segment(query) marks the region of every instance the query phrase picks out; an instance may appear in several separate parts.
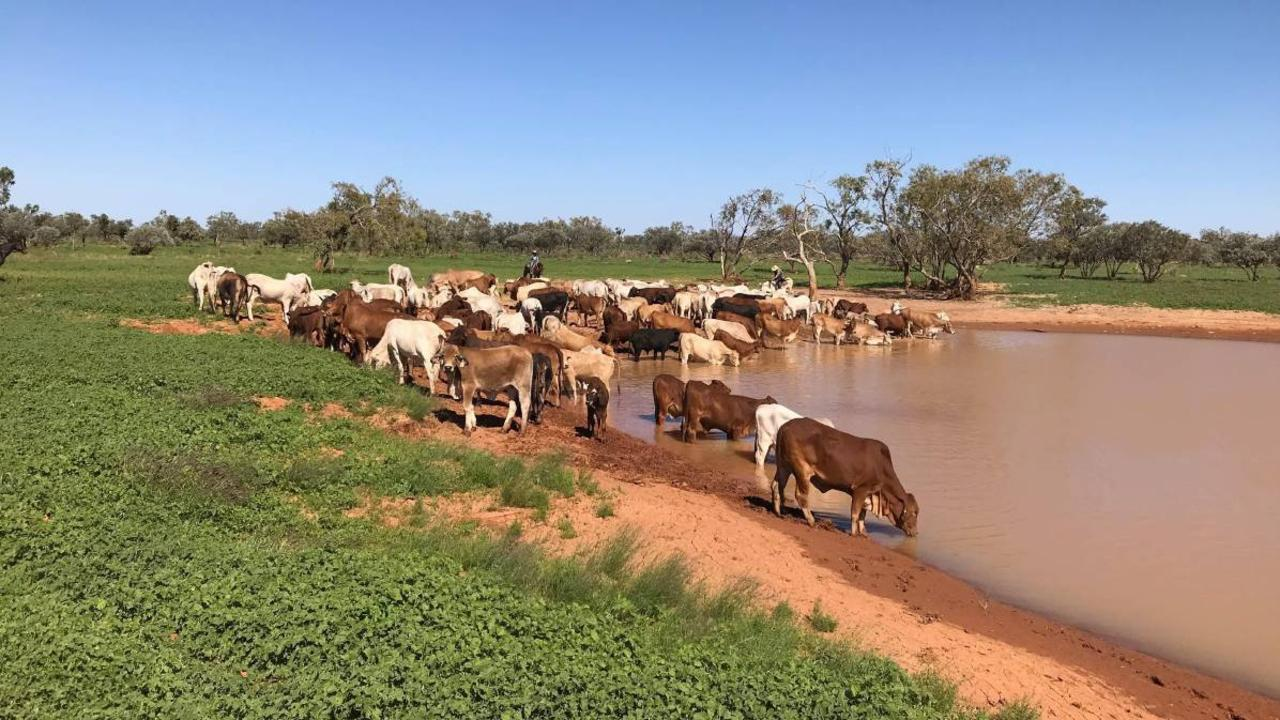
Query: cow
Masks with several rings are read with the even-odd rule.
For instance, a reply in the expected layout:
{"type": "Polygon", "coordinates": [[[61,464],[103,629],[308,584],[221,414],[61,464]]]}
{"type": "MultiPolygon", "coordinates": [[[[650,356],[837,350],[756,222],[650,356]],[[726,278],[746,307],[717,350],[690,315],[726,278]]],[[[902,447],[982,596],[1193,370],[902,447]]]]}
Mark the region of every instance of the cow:
{"type": "MultiPolygon", "coordinates": [[[[658,427],[663,427],[667,415],[679,418],[684,415],[684,399],[686,384],[674,376],[667,374],[660,374],[654,378],[652,385],[655,413],[655,422],[658,427]]],[[[721,392],[726,395],[731,393],[730,389],[721,380],[712,380],[708,383],[690,382],[704,385],[717,392],[721,392]]]]}
{"type": "Polygon", "coordinates": [[[449,270],[432,274],[429,279],[430,284],[437,288],[447,287],[458,290],[468,287],[476,287],[487,292],[494,282],[493,276],[478,270],[449,270]]]}
{"type": "Polygon", "coordinates": [[[294,306],[306,306],[312,286],[309,277],[304,274],[287,274],[284,280],[257,273],[251,273],[244,276],[250,287],[250,294],[248,304],[249,321],[253,320],[253,303],[258,300],[279,303],[282,309],[283,320],[287,325],[290,311],[294,306]]]}
{"type": "Polygon", "coordinates": [[[549,283],[541,280],[522,280],[522,284],[517,286],[512,299],[518,302],[524,301],[533,291],[546,289],[550,288],[549,283]]]}
{"type": "Polygon", "coordinates": [[[737,395],[716,393],[698,383],[688,383],[685,388],[682,430],[682,441],[693,442],[698,434],[718,430],[724,431],[731,441],[755,432],[755,410],[762,404],[777,402],[771,397],[758,399],[737,395]]]}
{"type": "Polygon", "coordinates": [[[563,353],[565,374],[571,390],[571,399],[577,400],[577,390],[575,382],[587,378],[596,378],[606,383],[612,379],[616,370],[616,362],[615,358],[593,350],[573,351],[566,349],[563,353]]]}
{"type": "Polygon", "coordinates": [[[803,325],[802,321],[798,319],[782,320],[767,314],[762,313],[756,318],[761,330],[761,339],[768,337],[774,337],[782,340],[784,344],[792,342],[797,338],[803,325]]]}
{"type": "Polygon", "coordinates": [[[208,282],[209,275],[212,271],[214,267],[213,263],[209,261],[205,261],[196,267],[188,276],[188,284],[192,294],[193,304],[197,304],[198,310],[203,310],[208,282]]]}
{"type": "Polygon", "coordinates": [[[248,306],[251,315],[250,299],[252,291],[251,287],[245,276],[234,272],[225,272],[218,278],[217,293],[225,316],[230,318],[238,324],[241,314],[241,310],[248,306]]]}
{"type": "Polygon", "coordinates": [[[400,286],[407,293],[417,285],[414,282],[412,273],[409,267],[398,264],[390,264],[387,271],[389,284],[400,286]]]}
{"type": "Polygon", "coordinates": [[[892,340],[888,334],[881,331],[876,325],[863,321],[857,320],[851,322],[849,333],[854,342],[871,346],[891,344],[892,340]]]}
{"type": "Polygon", "coordinates": [[[722,330],[716,331],[712,339],[721,343],[738,354],[740,362],[755,354],[759,349],[759,345],[754,342],[744,342],[739,338],[728,333],[722,330]]]}
{"type": "Polygon", "coordinates": [[[209,300],[211,308],[211,312],[219,309],[220,301],[217,290],[217,284],[222,275],[227,272],[236,272],[235,267],[221,266],[215,266],[207,273],[204,291],[209,300]]]}
{"type": "Polygon", "coordinates": [[[697,292],[686,291],[676,292],[672,304],[678,316],[691,319],[698,317],[702,314],[702,306],[700,297],[697,292]]]}
{"type": "Polygon", "coordinates": [[[633,287],[627,296],[633,298],[640,297],[645,299],[648,303],[657,305],[664,304],[670,304],[674,299],[677,291],[671,288],[665,287],[633,287]]]}
{"type": "Polygon", "coordinates": [[[19,239],[15,241],[0,244],[0,265],[3,265],[9,255],[15,252],[27,253],[27,245],[24,239],[19,239]]]}
{"type": "MultiPolygon", "coordinates": [[[[786,422],[804,416],[780,404],[774,403],[759,406],[756,411],[756,426],[754,450],[754,458],[757,470],[763,473],[763,468],[769,452],[775,442],[777,432],[786,422]]],[[[821,417],[818,421],[828,426],[833,426],[832,421],[821,417]]]]}
{"type": "Polygon", "coordinates": [[[538,336],[529,334],[523,335],[504,335],[499,332],[498,337],[528,350],[535,355],[544,355],[550,361],[553,372],[551,383],[548,389],[551,397],[555,399],[552,405],[559,407],[559,398],[564,386],[569,381],[562,382],[566,367],[564,351],[554,344],[538,336]]]}
{"type": "Polygon", "coordinates": [[[526,430],[528,415],[532,403],[533,357],[529,350],[516,346],[507,346],[491,348],[462,348],[448,343],[437,353],[436,362],[454,395],[461,394],[464,412],[464,435],[469,437],[476,426],[474,403],[476,394],[480,392],[494,393],[503,392],[508,395],[508,410],[502,426],[503,433],[509,431],[519,408],[521,435],[526,430]]]}
{"type": "Polygon", "coordinates": [[[363,363],[370,345],[380,341],[387,323],[393,319],[416,319],[406,314],[392,301],[365,302],[352,291],[345,290],[337,294],[326,310],[330,318],[335,320],[339,333],[349,342],[353,360],[363,363]]]}
{"type": "Polygon", "coordinates": [[[719,313],[724,312],[731,313],[754,320],[759,313],[759,307],[754,300],[748,300],[725,298],[719,298],[714,302],[712,307],[714,315],[718,316],[719,313]]]}
{"type": "Polygon", "coordinates": [[[404,288],[397,285],[374,283],[364,283],[354,279],[350,284],[351,289],[361,296],[366,302],[378,299],[392,300],[403,307],[407,304],[407,294],[404,288]]]}
{"type": "Polygon", "coordinates": [[[812,315],[812,322],[815,342],[821,344],[824,333],[833,336],[834,344],[838,347],[843,339],[848,335],[850,321],[821,313],[812,315]]]}
{"type": "Polygon", "coordinates": [[[573,293],[603,298],[607,300],[609,297],[609,289],[606,283],[600,280],[576,280],[570,285],[573,293]]]}
{"type": "Polygon", "coordinates": [[[815,305],[808,296],[809,295],[786,295],[782,297],[787,306],[787,314],[783,316],[785,320],[799,315],[803,315],[807,320],[811,319],[812,315],[815,311],[815,305]]]}
{"type": "Polygon", "coordinates": [[[712,365],[722,365],[726,363],[735,367],[741,364],[740,354],[717,340],[709,340],[693,332],[681,333],[679,340],[681,365],[687,365],[690,359],[706,362],[712,365]]]}
{"type": "Polygon", "coordinates": [[[776,297],[756,301],[761,313],[771,315],[779,319],[787,319],[790,315],[788,306],[784,298],[776,297]]]}
{"type": "Polygon", "coordinates": [[[918,333],[922,337],[933,339],[941,332],[954,333],[948,314],[944,312],[930,313],[915,311],[904,307],[899,314],[907,320],[912,333],[918,333]]]}
{"type": "Polygon", "coordinates": [[[593,376],[582,381],[584,393],[584,401],[586,412],[586,430],[588,436],[602,442],[605,438],[607,427],[608,407],[610,400],[608,385],[593,376]]]}
{"type": "Polygon", "coordinates": [[[582,350],[589,347],[595,347],[600,349],[606,354],[612,356],[614,352],[613,348],[571,330],[556,318],[548,317],[543,322],[541,334],[543,338],[564,349],[571,350],[582,350]]]}
{"type": "Polygon", "coordinates": [[[547,401],[547,397],[555,386],[555,380],[558,374],[553,368],[551,359],[545,354],[534,351],[533,356],[531,392],[532,396],[532,404],[529,414],[530,422],[540,424],[547,401]]]}
{"type": "Polygon", "coordinates": [[[434,322],[396,318],[388,321],[377,345],[367,355],[365,362],[377,368],[389,364],[395,366],[400,385],[411,381],[411,359],[416,357],[427,370],[427,387],[429,392],[433,390],[436,374],[436,357],[445,339],[445,334],[434,322]]]}
{"type": "Polygon", "coordinates": [[[629,320],[620,320],[607,325],[600,337],[601,342],[617,349],[623,344],[627,342],[639,327],[637,323],[629,320]]]}
{"type": "Polygon", "coordinates": [[[852,316],[864,315],[868,313],[868,307],[865,303],[855,302],[842,298],[835,303],[830,315],[840,319],[846,319],[852,316]]]}
{"type": "Polygon", "coordinates": [[[853,536],[865,535],[864,517],[868,498],[875,496],[894,524],[908,536],[918,535],[919,505],[914,495],[905,491],[894,469],[888,447],[881,441],[853,436],[808,418],[797,418],[784,423],[776,434],[775,451],[777,463],[773,485],[772,499],[775,513],[781,516],[784,487],[794,474],[797,481],[796,501],[809,525],[814,526],[815,520],[809,508],[809,489],[815,487],[822,492],[837,489],[848,493],[852,499],[851,507],[859,510],[853,526],[853,536]]]}
{"type": "Polygon", "coordinates": [[[578,310],[583,326],[589,326],[592,318],[596,319],[599,326],[603,327],[603,315],[606,304],[605,298],[600,296],[578,293],[571,296],[572,305],[578,310]]]}
{"type": "Polygon", "coordinates": [[[716,334],[722,332],[735,338],[742,342],[754,344],[756,340],[755,335],[743,324],[727,320],[708,319],[703,321],[702,334],[709,339],[716,339],[716,334]]]}
{"type": "Polygon", "coordinates": [[[686,318],[663,311],[659,311],[653,313],[649,318],[650,325],[655,329],[673,329],[683,333],[696,333],[697,329],[691,319],[686,318]]]}
{"type": "Polygon", "coordinates": [[[635,331],[629,339],[634,360],[639,361],[642,352],[651,352],[655,358],[665,359],[665,355],[679,339],[679,334],[676,330],[662,329],[649,329],[643,328],[635,331]]]}
{"type": "Polygon", "coordinates": [[[905,316],[895,313],[884,313],[874,316],[874,323],[878,329],[887,335],[897,335],[903,337],[909,337],[911,329],[910,322],[905,316]]]}
{"type": "Polygon", "coordinates": [[[567,322],[567,316],[569,297],[567,293],[561,290],[553,288],[544,288],[532,291],[528,295],[528,299],[536,299],[541,305],[545,314],[549,316],[556,316],[563,322],[567,322]]]}
{"type": "Polygon", "coordinates": [[[636,298],[625,298],[618,301],[616,307],[625,315],[627,319],[635,319],[640,309],[648,305],[648,301],[641,296],[636,298]]]}
{"type": "Polygon", "coordinates": [[[735,323],[746,329],[750,336],[754,339],[758,337],[759,330],[754,319],[728,311],[720,310],[716,310],[712,319],[722,321],[735,323]]]}
{"type": "Polygon", "coordinates": [[[315,347],[325,347],[328,325],[326,315],[320,305],[295,308],[287,325],[291,337],[298,338],[304,338],[315,347]]]}
{"type": "Polygon", "coordinates": [[[526,334],[529,330],[529,325],[528,320],[522,313],[514,311],[504,311],[495,318],[493,322],[495,329],[507,331],[514,335],[521,335],[526,334]]]}

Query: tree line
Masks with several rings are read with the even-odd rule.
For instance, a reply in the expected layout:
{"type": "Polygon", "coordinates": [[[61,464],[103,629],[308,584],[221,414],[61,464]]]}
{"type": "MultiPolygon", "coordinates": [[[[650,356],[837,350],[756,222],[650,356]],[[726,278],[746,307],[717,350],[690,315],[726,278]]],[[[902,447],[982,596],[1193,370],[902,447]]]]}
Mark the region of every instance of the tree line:
{"type": "Polygon", "coordinates": [[[701,229],[677,221],[630,234],[591,215],[526,222],[497,222],[485,211],[443,212],[424,207],[389,176],[368,189],[349,182],[333,182],[330,200],[314,210],[283,209],[264,221],[246,221],[225,210],[200,221],[163,212],[140,224],[102,214],[49,213],[32,204],[19,206],[9,203],[16,175],[8,168],[0,168],[0,242],[20,239],[37,246],[94,242],[123,243],[135,254],[147,254],[157,246],[200,243],[255,243],[310,250],[320,270],[332,270],[339,252],[410,255],[460,250],[681,257],[717,263],[723,279],[737,279],[758,263],[799,258],[829,265],[841,288],[854,261],[873,261],[900,270],[904,287],[923,277],[924,289],[953,297],[972,298],[985,268],[1007,261],[1037,262],[1087,279],[1102,274],[1114,280],[1126,264],[1133,264],[1145,282],[1157,282],[1176,262],[1238,266],[1254,281],[1269,263],[1280,267],[1280,233],[1266,237],[1223,228],[1205,229],[1196,237],[1154,221],[1112,222],[1103,199],[1086,195],[1059,174],[1014,168],[1008,157],[987,155],[950,170],[889,157],[866,164],[861,174],[844,174],[825,183],[801,185],[791,202],[775,189],[757,188],[728,198],[701,229]]]}

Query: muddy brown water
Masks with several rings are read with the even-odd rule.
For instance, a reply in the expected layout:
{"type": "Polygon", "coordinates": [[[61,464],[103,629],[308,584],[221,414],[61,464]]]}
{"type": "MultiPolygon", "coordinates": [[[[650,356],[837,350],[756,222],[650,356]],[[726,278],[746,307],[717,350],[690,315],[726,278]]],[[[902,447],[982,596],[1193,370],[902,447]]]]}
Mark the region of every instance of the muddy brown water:
{"type": "MultiPolygon", "coordinates": [[[[729,443],[719,432],[688,446],[678,441],[678,420],[660,434],[654,426],[650,380],[661,371],[687,379],[721,378],[740,394],[772,397],[804,415],[829,418],[842,430],[888,442],[900,477],[921,502],[920,537],[908,540],[886,523],[870,522],[872,537],[978,586],[993,597],[1043,613],[1275,696],[1280,696],[1280,345],[1231,341],[971,330],[936,341],[899,342],[888,348],[818,346],[803,342],[732,368],[624,358],[610,421],[617,427],[708,465],[752,478],[752,439],[729,443]]],[[[821,496],[814,508],[848,531],[849,497],[836,491],[821,496]]]]}

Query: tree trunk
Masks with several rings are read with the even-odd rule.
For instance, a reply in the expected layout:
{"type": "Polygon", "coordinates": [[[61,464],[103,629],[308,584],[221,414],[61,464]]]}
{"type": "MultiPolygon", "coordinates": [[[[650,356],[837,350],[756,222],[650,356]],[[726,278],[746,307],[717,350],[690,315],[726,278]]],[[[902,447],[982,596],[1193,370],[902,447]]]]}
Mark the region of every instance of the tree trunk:
{"type": "Polygon", "coordinates": [[[911,271],[909,262],[905,261],[901,261],[900,266],[903,273],[903,290],[910,290],[912,286],[911,271]]]}
{"type": "Polygon", "coordinates": [[[850,261],[848,257],[842,257],[840,266],[836,273],[836,285],[838,289],[846,289],[846,280],[848,268],[850,261]]]}

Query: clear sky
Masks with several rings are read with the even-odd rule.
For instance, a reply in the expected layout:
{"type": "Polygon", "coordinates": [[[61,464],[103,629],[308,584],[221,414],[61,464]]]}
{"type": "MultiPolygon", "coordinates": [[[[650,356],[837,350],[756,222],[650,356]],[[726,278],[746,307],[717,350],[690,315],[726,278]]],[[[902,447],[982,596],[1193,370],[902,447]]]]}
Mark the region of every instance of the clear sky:
{"type": "Polygon", "coordinates": [[[392,174],[429,208],[487,210],[505,221],[592,213],[631,232],[679,219],[699,226],[728,195],[763,185],[794,195],[802,183],[860,171],[867,161],[891,154],[948,167],[980,154],[1009,154],[1017,165],[1060,172],[1087,193],[1105,197],[1115,220],[1157,219],[1188,231],[1219,225],[1263,232],[1280,231],[1280,2],[1039,2],[765,3],[472,2],[383,4],[354,2],[66,2],[0,0],[0,161],[18,172],[14,201],[146,219],[160,209],[201,218],[224,208],[257,220],[286,205],[310,210],[328,199],[330,181],[349,180],[368,186],[392,174]]]}

